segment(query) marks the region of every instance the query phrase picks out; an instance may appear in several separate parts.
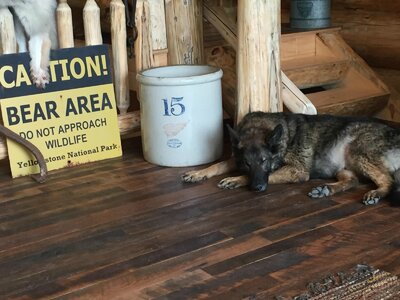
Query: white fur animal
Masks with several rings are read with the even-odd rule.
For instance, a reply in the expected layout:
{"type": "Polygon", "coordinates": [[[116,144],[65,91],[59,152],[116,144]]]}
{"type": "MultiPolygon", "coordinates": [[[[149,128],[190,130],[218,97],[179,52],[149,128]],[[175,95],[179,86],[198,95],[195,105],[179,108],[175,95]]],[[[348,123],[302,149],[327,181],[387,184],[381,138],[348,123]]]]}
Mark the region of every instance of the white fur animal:
{"type": "Polygon", "coordinates": [[[31,60],[30,64],[32,81],[38,88],[44,88],[49,81],[49,74],[48,70],[49,62],[50,48],[54,49],[58,46],[55,16],[55,12],[57,5],[57,0],[0,0],[0,8],[9,7],[14,17],[14,23],[16,36],[19,52],[25,52],[29,50],[31,60]]]}

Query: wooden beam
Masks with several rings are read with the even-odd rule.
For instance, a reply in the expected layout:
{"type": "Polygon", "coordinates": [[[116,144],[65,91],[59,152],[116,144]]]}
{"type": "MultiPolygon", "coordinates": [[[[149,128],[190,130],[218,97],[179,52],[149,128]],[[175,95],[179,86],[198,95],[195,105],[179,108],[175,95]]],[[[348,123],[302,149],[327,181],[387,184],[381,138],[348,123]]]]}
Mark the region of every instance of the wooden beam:
{"type": "Polygon", "coordinates": [[[289,111],[296,113],[313,114],[317,114],[317,111],[314,105],[282,71],[281,74],[283,83],[282,88],[282,98],[285,104],[289,111]]]}
{"type": "Polygon", "coordinates": [[[210,5],[208,2],[204,2],[204,8],[203,12],[204,16],[218,31],[227,42],[233,47],[237,50],[237,26],[235,22],[227,15],[222,7],[210,5]]]}
{"type": "Polygon", "coordinates": [[[165,13],[164,0],[150,0],[149,2],[150,16],[151,22],[150,22],[152,34],[152,43],[153,51],[155,51],[167,49],[167,38],[165,18],[165,13]]]}
{"type": "Polygon", "coordinates": [[[153,67],[164,66],[168,65],[168,52],[167,37],[165,17],[165,11],[164,0],[152,0],[148,2],[150,7],[150,12],[152,39],[152,49],[153,53],[154,63],[153,67]]]}
{"type": "Polygon", "coordinates": [[[113,63],[114,85],[116,100],[120,114],[125,114],[130,106],[128,68],[128,59],[126,43],[127,37],[126,27],[125,10],[124,3],[120,0],[112,0],[110,4],[111,22],[111,37],[112,43],[113,63]]]}
{"type": "MultiPolygon", "coordinates": [[[[237,51],[238,47],[237,28],[236,23],[228,17],[222,8],[210,5],[208,2],[204,2],[204,17],[213,25],[227,42],[237,51]]],[[[295,113],[316,114],[317,112],[315,106],[311,102],[296,86],[290,79],[281,72],[282,88],[282,100],[288,109],[295,113]]]]}
{"type": "Polygon", "coordinates": [[[154,60],[152,46],[152,35],[150,21],[151,23],[149,4],[147,0],[140,0],[137,1],[135,21],[137,29],[138,35],[137,39],[135,42],[135,58],[136,72],[150,68],[154,65],[154,60]]]}
{"type": "MultiPolygon", "coordinates": [[[[164,0],[138,0],[136,4],[136,12],[135,19],[138,35],[135,45],[135,67],[132,71],[134,80],[131,81],[133,86],[138,84],[135,78],[137,73],[143,70],[154,67],[164,66],[168,64],[167,53],[168,55],[166,28],[165,19],[164,0]]],[[[135,111],[132,116],[128,114],[127,122],[129,120],[127,132],[140,127],[140,111],[135,111]]],[[[140,98],[140,92],[139,85],[134,88],[140,98]]],[[[120,124],[120,130],[124,127],[122,121],[120,124]]],[[[119,120],[125,120],[121,116],[119,120]]]]}
{"type": "Polygon", "coordinates": [[[0,8],[0,53],[2,54],[6,54],[15,53],[17,49],[16,45],[16,39],[14,27],[13,17],[11,13],[7,7],[3,8],[0,8]]]}
{"type": "Polygon", "coordinates": [[[135,21],[138,33],[138,37],[135,43],[135,56],[136,72],[153,67],[164,66],[168,64],[167,57],[168,52],[167,45],[167,41],[164,6],[164,0],[141,0],[137,1],[135,21]]]}
{"type": "Polygon", "coordinates": [[[254,111],[278,112],[283,110],[281,98],[280,39],[281,30],[280,17],[280,0],[238,0],[238,37],[237,60],[237,76],[238,80],[237,101],[237,123],[248,113],[254,111]]]}
{"type": "Polygon", "coordinates": [[[165,0],[166,26],[167,30],[168,52],[168,56],[169,64],[204,64],[203,34],[203,0],[190,1],[174,0],[165,0]]]}

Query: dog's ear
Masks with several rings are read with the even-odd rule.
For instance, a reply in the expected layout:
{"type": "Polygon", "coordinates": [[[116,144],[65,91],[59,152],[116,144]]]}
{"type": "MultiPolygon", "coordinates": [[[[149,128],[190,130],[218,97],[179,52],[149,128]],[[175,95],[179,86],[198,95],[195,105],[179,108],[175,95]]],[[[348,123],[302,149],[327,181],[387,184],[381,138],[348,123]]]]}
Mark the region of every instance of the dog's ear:
{"type": "Polygon", "coordinates": [[[280,143],[283,133],[283,126],[280,124],[278,124],[267,138],[267,145],[272,148],[273,147],[280,143]]]}
{"type": "Polygon", "coordinates": [[[238,133],[228,124],[226,125],[229,133],[232,145],[236,146],[240,143],[240,139],[238,133]]]}

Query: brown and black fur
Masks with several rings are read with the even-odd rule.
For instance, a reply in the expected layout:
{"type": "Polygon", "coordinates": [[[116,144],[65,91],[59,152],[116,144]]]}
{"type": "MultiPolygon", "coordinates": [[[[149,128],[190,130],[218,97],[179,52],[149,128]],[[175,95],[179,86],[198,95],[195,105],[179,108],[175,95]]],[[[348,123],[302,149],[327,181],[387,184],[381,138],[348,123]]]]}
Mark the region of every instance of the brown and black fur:
{"type": "Polygon", "coordinates": [[[225,178],[218,184],[222,188],[234,188],[247,185],[252,189],[258,191],[265,191],[268,184],[305,182],[312,178],[337,178],[338,182],[326,184],[315,188],[308,195],[313,198],[320,198],[328,196],[356,187],[361,179],[366,178],[372,180],[377,188],[366,193],[362,199],[365,204],[376,204],[381,199],[391,194],[392,199],[399,200],[400,170],[400,130],[391,127],[376,119],[364,118],[343,117],[327,115],[310,115],[283,113],[272,113],[255,112],[247,114],[238,125],[236,130],[229,128],[232,143],[233,159],[213,165],[203,170],[189,172],[181,176],[184,182],[195,182],[234,170],[235,166],[246,175],[225,178]]]}

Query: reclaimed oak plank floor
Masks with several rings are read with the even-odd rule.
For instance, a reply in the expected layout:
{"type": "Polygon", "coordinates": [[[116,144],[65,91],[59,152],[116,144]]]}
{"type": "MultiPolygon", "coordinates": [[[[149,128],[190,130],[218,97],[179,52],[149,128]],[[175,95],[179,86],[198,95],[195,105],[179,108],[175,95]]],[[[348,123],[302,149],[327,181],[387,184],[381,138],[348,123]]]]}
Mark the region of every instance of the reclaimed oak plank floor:
{"type": "Polygon", "coordinates": [[[0,299],[239,299],[273,299],[277,295],[292,296],[305,290],[307,283],[318,280],[331,273],[345,270],[361,262],[400,275],[400,208],[392,208],[385,201],[374,207],[365,207],[360,202],[363,193],[368,190],[368,185],[323,200],[313,200],[306,196],[307,192],[321,181],[298,184],[270,186],[266,193],[253,193],[244,188],[233,190],[219,190],[216,185],[223,175],[198,184],[185,184],[180,182],[179,175],[190,168],[165,168],[152,165],[143,160],[139,139],[124,140],[124,157],[52,172],[47,183],[37,184],[28,178],[10,179],[8,161],[0,162],[0,299]]]}

